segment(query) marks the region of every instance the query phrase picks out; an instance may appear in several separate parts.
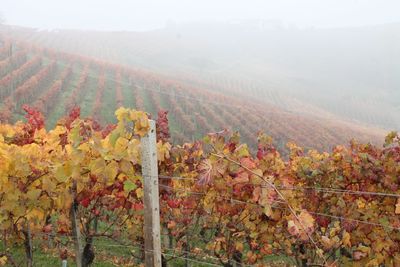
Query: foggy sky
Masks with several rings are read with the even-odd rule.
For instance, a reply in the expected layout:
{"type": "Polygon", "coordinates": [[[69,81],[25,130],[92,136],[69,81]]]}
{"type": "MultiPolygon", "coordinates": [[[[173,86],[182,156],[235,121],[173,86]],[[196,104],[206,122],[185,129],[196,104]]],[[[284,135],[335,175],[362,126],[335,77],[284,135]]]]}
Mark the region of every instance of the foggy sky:
{"type": "Polygon", "coordinates": [[[26,26],[45,29],[63,28],[74,29],[119,30],[147,30],[164,27],[168,19],[180,22],[215,20],[223,21],[235,19],[280,19],[283,23],[300,27],[338,27],[371,25],[396,22],[400,22],[400,0],[394,0],[0,0],[0,11],[7,24],[26,26]]]}

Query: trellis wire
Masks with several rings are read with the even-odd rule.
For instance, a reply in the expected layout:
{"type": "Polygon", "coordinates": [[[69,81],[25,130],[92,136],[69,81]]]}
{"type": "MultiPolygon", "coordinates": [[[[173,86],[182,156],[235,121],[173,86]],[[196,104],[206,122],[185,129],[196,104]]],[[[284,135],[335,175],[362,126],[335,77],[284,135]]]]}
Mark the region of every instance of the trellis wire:
{"type": "MultiPolygon", "coordinates": [[[[400,230],[400,228],[391,226],[385,225],[378,223],[355,219],[342,216],[340,216],[317,212],[307,211],[311,214],[318,216],[333,218],[346,221],[351,221],[363,224],[375,226],[394,230],[400,230]]],[[[265,207],[259,204],[240,200],[233,198],[224,198],[227,200],[244,204],[260,206],[260,207],[264,208],[265,207]]],[[[270,206],[273,208],[282,209],[280,210],[287,209],[289,208],[274,206],[270,206]]],[[[271,203],[271,204],[275,203],[286,204],[282,201],[276,200],[271,203]]],[[[201,195],[201,193],[196,192],[186,191],[188,194],[193,193],[201,195]]],[[[174,189],[173,187],[163,185],[159,185],[167,188],[174,189]]],[[[298,212],[304,211],[301,209],[293,209],[298,212]]],[[[183,189],[179,189],[180,192],[185,192],[185,190],[183,189]]]]}
{"type": "MultiPolygon", "coordinates": [[[[311,190],[337,194],[363,195],[367,195],[387,197],[393,197],[400,198],[400,194],[388,193],[381,192],[365,191],[352,190],[348,189],[330,188],[322,187],[300,186],[275,186],[279,189],[284,190],[300,190],[298,191],[307,190],[311,190]]],[[[184,180],[189,180],[196,181],[196,179],[194,178],[190,178],[177,176],[173,176],[159,175],[160,180],[161,179],[184,180]]],[[[268,185],[258,185],[250,183],[236,183],[239,184],[250,185],[254,186],[267,187],[271,187],[268,185]]]]}

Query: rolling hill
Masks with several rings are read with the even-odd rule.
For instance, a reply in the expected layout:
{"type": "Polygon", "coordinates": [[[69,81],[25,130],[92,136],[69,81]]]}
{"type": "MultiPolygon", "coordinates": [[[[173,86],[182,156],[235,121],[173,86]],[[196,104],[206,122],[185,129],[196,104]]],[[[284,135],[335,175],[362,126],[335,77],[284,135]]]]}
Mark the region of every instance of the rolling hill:
{"type": "Polygon", "coordinates": [[[352,137],[362,141],[381,142],[385,132],[378,128],[361,126],[340,121],[333,118],[322,119],[290,112],[271,104],[267,104],[231,95],[173,79],[165,75],[82,56],[58,51],[34,44],[37,42],[14,40],[11,35],[3,34],[0,41],[0,120],[5,121],[15,121],[23,118],[22,105],[26,104],[36,107],[46,115],[48,127],[52,127],[71,108],[76,105],[80,106],[83,116],[92,117],[104,125],[114,122],[114,112],[117,107],[124,106],[145,110],[155,116],[158,110],[163,109],[169,110],[169,116],[173,139],[178,142],[189,141],[200,137],[209,132],[215,132],[225,128],[240,131],[243,140],[254,147],[258,130],[265,132],[274,138],[279,148],[283,148],[285,143],[290,140],[306,147],[327,150],[336,144],[347,143],[352,137]]]}
{"type": "Polygon", "coordinates": [[[400,130],[400,54],[398,48],[400,44],[400,24],[396,24],[334,29],[307,29],[285,28],[263,22],[238,21],[227,23],[211,23],[175,24],[163,29],[146,32],[113,32],[65,30],[41,31],[27,28],[13,27],[5,29],[15,38],[63,51],[93,57],[120,64],[149,70],[166,75],[187,84],[244,98],[263,104],[267,102],[284,110],[298,114],[335,120],[344,120],[350,123],[369,125],[390,130],[400,130]]]}

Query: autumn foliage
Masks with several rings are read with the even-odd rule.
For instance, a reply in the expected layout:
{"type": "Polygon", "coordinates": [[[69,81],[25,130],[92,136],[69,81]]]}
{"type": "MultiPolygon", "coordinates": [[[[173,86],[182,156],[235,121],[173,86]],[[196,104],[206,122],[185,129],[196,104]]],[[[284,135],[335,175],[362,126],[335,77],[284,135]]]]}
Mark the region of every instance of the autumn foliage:
{"type": "MultiPolygon", "coordinates": [[[[158,120],[157,144],[160,178],[161,223],[175,251],[181,254],[210,255],[226,266],[236,263],[266,265],[269,255],[283,255],[295,259],[300,266],[315,265],[336,266],[353,263],[362,266],[399,265],[400,193],[400,137],[395,133],[389,134],[383,147],[378,147],[353,141],[347,146],[337,146],[330,152],[305,151],[293,143],[288,143],[289,157],[284,159],[272,144],[271,138],[262,134],[258,135],[258,149],[253,155],[246,144],[241,143],[239,134],[226,131],[207,135],[202,141],[173,146],[168,142],[169,136],[167,112],[161,111],[158,120]]],[[[27,122],[0,125],[0,230],[15,240],[20,240],[22,231],[28,222],[33,232],[71,234],[70,209],[76,206],[82,226],[81,230],[85,237],[105,236],[116,239],[127,237],[131,243],[143,242],[143,195],[140,152],[140,139],[149,129],[148,118],[145,112],[120,107],[115,113],[118,123],[103,130],[93,120],[81,119],[79,108],[75,108],[50,131],[45,131],[43,115],[35,109],[24,107],[27,114],[27,122]],[[93,221],[101,221],[106,227],[102,230],[93,229],[93,221]],[[49,218],[54,218],[49,225],[49,218]]]]}

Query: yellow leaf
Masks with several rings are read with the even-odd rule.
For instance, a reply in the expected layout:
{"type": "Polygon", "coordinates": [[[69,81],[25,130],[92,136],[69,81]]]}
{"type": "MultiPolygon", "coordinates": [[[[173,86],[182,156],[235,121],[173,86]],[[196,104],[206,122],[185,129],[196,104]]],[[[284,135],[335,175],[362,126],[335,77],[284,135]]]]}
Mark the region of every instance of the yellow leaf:
{"type": "Polygon", "coordinates": [[[38,199],[41,193],[41,190],[39,189],[33,189],[29,190],[26,194],[28,199],[32,201],[34,201],[38,199]]]}
{"type": "Polygon", "coordinates": [[[0,266],[4,266],[7,262],[8,259],[7,256],[3,256],[1,257],[0,258],[0,266]]]}
{"type": "Polygon", "coordinates": [[[60,210],[65,210],[69,209],[72,203],[72,197],[70,193],[69,193],[67,189],[66,191],[62,193],[57,196],[54,201],[57,209],[60,210]]]}
{"type": "Polygon", "coordinates": [[[398,198],[397,201],[395,208],[395,214],[400,214],[400,198],[398,198]]]}
{"type": "Polygon", "coordinates": [[[329,249],[330,251],[333,247],[337,247],[337,246],[339,242],[339,239],[336,235],[333,239],[332,237],[331,239],[325,236],[322,236],[321,238],[321,242],[323,246],[324,249],[328,251],[329,249]]]}
{"type": "Polygon", "coordinates": [[[31,210],[27,215],[26,218],[30,221],[36,220],[37,221],[43,221],[45,217],[45,213],[41,210],[37,209],[35,209],[31,210]]]}
{"type": "Polygon", "coordinates": [[[137,190],[135,191],[138,198],[143,198],[144,194],[144,193],[142,188],[137,188],[139,189],[135,189],[137,190]]]}
{"type": "Polygon", "coordinates": [[[236,148],[235,152],[239,154],[237,155],[242,158],[243,157],[249,157],[250,155],[249,150],[248,152],[248,148],[246,144],[243,144],[236,148]]]}
{"type": "Polygon", "coordinates": [[[358,208],[361,209],[365,208],[366,204],[365,202],[359,199],[358,199],[356,203],[357,203],[358,208]]]}
{"type": "Polygon", "coordinates": [[[96,159],[91,162],[89,167],[92,174],[100,176],[103,173],[106,166],[106,163],[104,159],[100,157],[96,159]]]}
{"type": "Polygon", "coordinates": [[[127,175],[129,176],[133,176],[135,173],[135,171],[133,165],[128,160],[122,159],[119,163],[119,167],[121,171],[122,172],[127,175]]]}
{"type": "Polygon", "coordinates": [[[53,192],[54,189],[55,191],[56,185],[52,180],[50,177],[44,177],[42,180],[42,186],[43,190],[49,192],[53,192]]]}
{"type": "Polygon", "coordinates": [[[351,247],[350,234],[348,232],[344,231],[342,240],[342,244],[346,247],[350,248],[351,247]]]}
{"type": "Polygon", "coordinates": [[[15,135],[16,131],[15,130],[11,125],[7,124],[0,124],[0,134],[6,138],[11,138],[15,135]]]}
{"type": "Polygon", "coordinates": [[[4,174],[4,178],[0,178],[2,179],[0,181],[4,179],[5,181],[6,177],[5,177],[8,172],[11,162],[11,158],[9,152],[4,149],[0,146],[0,176],[3,176],[4,174]]]}
{"type": "Polygon", "coordinates": [[[146,135],[150,128],[149,121],[147,116],[144,112],[136,111],[133,116],[131,114],[131,119],[135,121],[135,124],[134,133],[137,134],[142,137],[145,135],[146,135]]]}
{"type": "Polygon", "coordinates": [[[263,177],[263,171],[260,169],[255,169],[253,170],[252,170],[254,174],[251,175],[251,183],[255,185],[259,185],[265,182],[265,181],[263,180],[267,178],[260,178],[263,177]]]}
{"type": "Polygon", "coordinates": [[[367,263],[366,267],[372,267],[379,266],[379,263],[378,258],[377,260],[376,258],[371,260],[367,263]]]}
{"type": "Polygon", "coordinates": [[[158,161],[160,162],[164,162],[165,160],[170,158],[170,153],[171,145],[168,143],[163,143],[162,141],[158,141],[157,144],[157,153],[158,161]]]}
{"type": "Polygon", "coordinates": [[[270,217],[272,213],[271,205],[274,199],[275,192],[272,188],[262,187],[261,190],[261,192],[259,200],[259,204],[263,206],[264,208],[264,212],[266,216],[270,217]]]}
{"type": "Polygon", "coordinates": [[[124,120],[126,117],[127,119],[128,113],[129,115],[129,110],[127,108],[121,107],[115,111],[115,115],[116,115],[118,121],[120,122],[124,120]]]}
{"type": "Polygon", "coordinates": [[[119,170],[119,166],[117,162],[115,161],[111,161],[105,168],[103,174],[106,180],[107,184],[112,184],[114,181],[117,175],[119,170]]]}
{"type": "Polygon", "coordinates": [[[129,141],[129,140],[123,137],[119,137],[116,141],[115,146],[115,154],[121,154],[123,155],[127,153],[126,151],[129,141]]]}
{"type": "Polygon", "coordinates": [[[242,252],[244,248],[244,246],[242,242],[236,242],[235,245],[235,249],[240,252],[242,252]]]}
{"type": "Polygon", "coordinates": [[[68,162],[63,165],[59,165],[56,169],[55,173],[55,177],[59,183],[63,183],[67,181],[67,180],[71,175],[72,171],[71,166],[68,162]]]}

